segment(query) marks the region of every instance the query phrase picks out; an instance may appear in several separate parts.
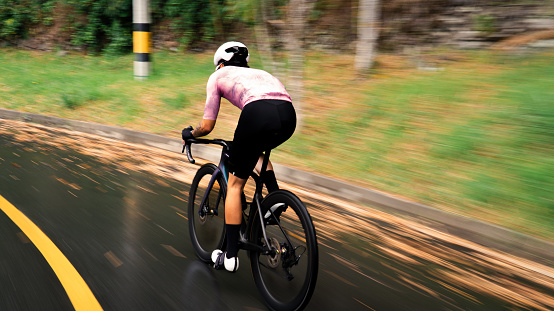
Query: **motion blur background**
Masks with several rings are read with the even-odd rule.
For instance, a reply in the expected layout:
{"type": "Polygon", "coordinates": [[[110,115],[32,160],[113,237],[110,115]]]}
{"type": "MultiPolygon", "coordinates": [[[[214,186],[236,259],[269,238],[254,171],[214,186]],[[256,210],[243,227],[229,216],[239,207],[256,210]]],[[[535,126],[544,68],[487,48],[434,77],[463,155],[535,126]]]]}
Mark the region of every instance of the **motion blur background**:
{"type": "MultiPolygon", "coordinates": [[[[495,1],[457,0],[194,0],[151,0],[152,32],[152,74],[146,81],[134,81],[133,76],[133,0],[0,0],[0,107],[124,127],[174,137],[187,125],[197,123],[202,116],[206,81],[213,70],[212,53],[224,41],[239,40],[250,47],[252,67],[264,69],[278,76],[290,91],[301,118],[301,125],[294,137],[274,154],[276,162],[375,189],[441,209],[493,223],[554,242],[554,160],[553,153],[554,131],[554,60],[554,1],[534,0],[495,1]]],[[[229,105],[223,105],[214,136],[230,139],[239,113],[229,105]]]]}

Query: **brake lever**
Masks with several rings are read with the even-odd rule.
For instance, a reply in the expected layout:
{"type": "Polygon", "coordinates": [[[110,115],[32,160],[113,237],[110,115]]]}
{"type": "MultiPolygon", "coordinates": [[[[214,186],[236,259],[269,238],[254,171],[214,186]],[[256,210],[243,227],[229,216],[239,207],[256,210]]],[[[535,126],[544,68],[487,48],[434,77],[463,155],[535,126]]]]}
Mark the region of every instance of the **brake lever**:
{"type": "Polygon", "coordinates": [[[190,143],[186,143],[183,149],[184,150],[186,150],[187,157],[190,163],[194,164],[195,162],[194,158],[192,157],[191,150],[191,145],[190,143]]]}

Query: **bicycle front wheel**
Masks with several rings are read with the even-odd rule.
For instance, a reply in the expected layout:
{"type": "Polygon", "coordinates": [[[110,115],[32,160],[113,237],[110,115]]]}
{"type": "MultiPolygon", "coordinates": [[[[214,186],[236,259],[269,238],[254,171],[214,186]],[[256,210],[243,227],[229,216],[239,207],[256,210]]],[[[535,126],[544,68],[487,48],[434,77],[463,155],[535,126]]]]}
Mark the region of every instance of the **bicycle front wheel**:
{"type": "MultiPolygon", "coordinates": [[[[315,230],[310,216],[301,200],[291,192],[283,190],[278,190],[268,195],[261,203],[264,216],[271,207],[278,207],[277,210],[282,211],[278,221],[280,226],[274,221],[265,226],[269,247],[273,251],[269,254],[265,255],[259,252],[250,252],[251,267],[256,285],[267,305],[273,310],[302,310],[308,303],[315,288],[318,272],[318,249],[315,230]]],[[[251,241],[260,245],[266,246],[266,242],[263,236],[262,225],[257,211],[251,233],[251,241]]]]}
{"type": "Polygon", "coordinates": [[[209,163],[202,166],[195,175],[189,194],[188,218],[190,238],[193,246],[200,260],[209,263],[211,262],[211,254],[216,249],[222,250],[225,243],[225,210],[224,206],[226,195],[226,184],[222,174],[218,174],[210,188],[210,182],[214,173],[217,168],[214,164],[209,163]]]}

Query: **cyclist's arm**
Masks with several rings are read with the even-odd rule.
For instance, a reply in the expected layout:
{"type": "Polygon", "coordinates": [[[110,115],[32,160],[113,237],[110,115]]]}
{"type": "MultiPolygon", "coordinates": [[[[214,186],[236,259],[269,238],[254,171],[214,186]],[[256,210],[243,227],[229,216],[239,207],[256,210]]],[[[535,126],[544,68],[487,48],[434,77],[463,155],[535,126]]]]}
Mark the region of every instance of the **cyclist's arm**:
{"type": "Polygon", "coordinates": [[[201,137],[207,135],[212,131],[215,126],[216,120],[204,119],[202,119],[202,120],[198,126],[192,131],[192,135],[195,137],[201,137]]]}
{"type": "Polygon", "coordinates": [[[209,79],[206,87],[206,91],[207,95],[203,118],[199,125],[191,132],[194,137],[200,137],[208,135],[213,129],[215,125],[220,106],[221,96],[220,92],[217,86],[217,79],[216,75],[212,74],[209,79]]]}

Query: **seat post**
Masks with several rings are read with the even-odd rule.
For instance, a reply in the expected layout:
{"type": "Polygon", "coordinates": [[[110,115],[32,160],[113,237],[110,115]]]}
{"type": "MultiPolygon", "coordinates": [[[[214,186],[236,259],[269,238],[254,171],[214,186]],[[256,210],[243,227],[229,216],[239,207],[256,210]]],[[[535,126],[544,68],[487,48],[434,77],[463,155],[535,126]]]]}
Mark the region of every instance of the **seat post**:
{"type": "Polygon", "coordinates": [[[264,176],[267,170],[267,168],[269,161],[270,150],[267,150],[262,154],[263,158],[262,165],[259,172],[259,177],[260,177],[256,185],[256,191],[260,193],[261,195],[261,191],[263,187],[264,182],[264,176]]]}
{"type": "Polygon", "coordinates": [[[263,159],[262,166],[260,172],[260,177],[265,174],[269,162],[269,158],[271,151],[271,149],[267,150],[266,150],[263,155],[263,159]]]}

